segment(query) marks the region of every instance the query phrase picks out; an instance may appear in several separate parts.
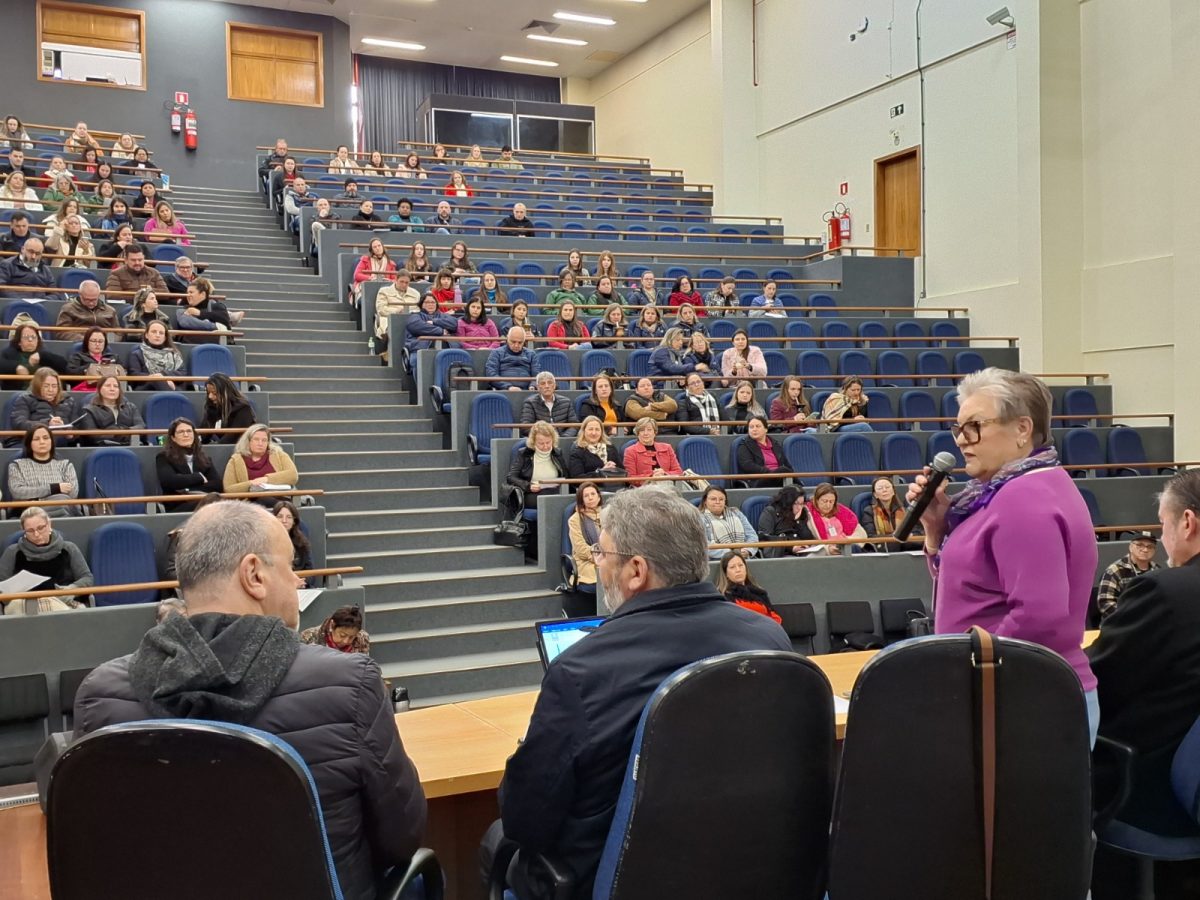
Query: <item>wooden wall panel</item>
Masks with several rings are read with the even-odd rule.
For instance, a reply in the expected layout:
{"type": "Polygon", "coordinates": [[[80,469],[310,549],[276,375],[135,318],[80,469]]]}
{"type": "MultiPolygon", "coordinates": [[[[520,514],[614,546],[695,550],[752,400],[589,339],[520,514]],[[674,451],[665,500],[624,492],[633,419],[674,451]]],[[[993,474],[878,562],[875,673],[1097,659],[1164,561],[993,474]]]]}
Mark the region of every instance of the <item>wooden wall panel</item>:
{"type": "Polygon", "coordinates": [[[145,13],[139,10],[91,6],[53,0],[39,0],[37,9],[38,19],[38,64],[37,76],[39,81],[57,81],[41,72],[41,46],[46,43],[123,51],[141,55],[141,78],[138,84],[120,85],[101,82],[70,82],[144,91],[147,77],[145,28],[145,13]]]}
{"type": "Polygon", "coordinates": [[[250,26],[229,22],[227,26],[227,48],[228,95],[229,99],[323,107],[322,36],[318,33],[250,26]]]}

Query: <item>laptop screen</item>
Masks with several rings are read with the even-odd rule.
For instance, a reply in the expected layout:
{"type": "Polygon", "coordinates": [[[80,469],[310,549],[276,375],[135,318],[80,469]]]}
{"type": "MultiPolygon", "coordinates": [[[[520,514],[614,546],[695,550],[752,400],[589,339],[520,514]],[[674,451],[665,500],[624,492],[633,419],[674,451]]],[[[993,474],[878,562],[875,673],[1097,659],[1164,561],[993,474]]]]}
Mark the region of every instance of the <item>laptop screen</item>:
{"type": "Polygon", "coordinates": [[[537,645],[544,669],[560,654],[579,640],[595,630],[605,621],[604,617],[596,616],[568,619],[547,620],[535,623],[537,645]]]}

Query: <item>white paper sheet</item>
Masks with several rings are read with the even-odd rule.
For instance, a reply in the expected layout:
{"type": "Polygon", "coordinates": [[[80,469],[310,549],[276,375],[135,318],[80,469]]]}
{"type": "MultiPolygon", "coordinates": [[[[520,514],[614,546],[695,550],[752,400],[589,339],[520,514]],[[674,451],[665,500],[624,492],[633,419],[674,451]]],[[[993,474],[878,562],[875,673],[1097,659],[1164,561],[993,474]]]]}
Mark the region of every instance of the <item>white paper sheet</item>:
{"type": "Polygon", "coordinates": [[[18,593],[29,590],[47,581],[45,576],[22,570],[5,580],[0,582],[0,593],[18,593]]]}
{"type": "Polygon", "coordinates": [[[319,595],[323,592],[324,588],[314,588],[310,589],[301,589],[297,591],[299,602],[299,607],[300,611],[306,610],[319,595]]]}

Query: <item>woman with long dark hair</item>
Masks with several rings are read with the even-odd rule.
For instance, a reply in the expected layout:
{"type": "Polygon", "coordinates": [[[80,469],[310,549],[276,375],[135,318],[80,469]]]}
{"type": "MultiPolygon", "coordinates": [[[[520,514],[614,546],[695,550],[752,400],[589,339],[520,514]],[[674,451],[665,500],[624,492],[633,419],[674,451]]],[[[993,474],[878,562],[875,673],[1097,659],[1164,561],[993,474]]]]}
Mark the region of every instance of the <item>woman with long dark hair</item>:
{"type": "MultiPolygon", "coordinates": [[[[177,418],[169,425],[163,450],[156,455],[156,471],[161,491],[165,495],[221,493],[224,489],[222,480],[203,448],[192,422],[185,418],[177,418]]],[[[195,503],[171,505],[172,511],[184,511],[194,509],[195,503]]]]}
{"type": "Polygon", "coordinates": [[[83,409],[83,417],[78,427],[82,430],[104,431],[109,433],[104,436],[80,436],[79,443],[84,446],[129,446],[132,436],[120,433],[132,429],[145,429],[145,423],[136,406],[125,398],[120,380],[113,374],[101,378],[90,403],[83,409]]]}
{"type": "Polygon", "coordinates": [[[66,373],[67,360],[62,356],[45,349],[39,329],[35,324],[27,323],[16,327],[8,344],[0,353],[0,373],[30,375],[38,369],[44,367],[60,373],[66,373]]]}
{"type": "MultiPolygon", "coordinates": [[[[28,425],[21,441],[22,451],[20,456],[10,461],[8,467],[8,492],[14,500],[40,501],[73,499],[78,497],[78,479],[75,468],[69,460],[57,458],[54,438],[49,427],[42,423],[28,425]]],[[[59,517],[74,515],[76,507],[67,505],[43,506],[46,516],[59,517]]]]}
{"type": "Polygon", "coordinates": [[[237,429],[227,434],[207,436],[210,443],[237,443],[245,430],[255,423],[256,419],[252,406],[227,375],[223,373],[213,373],[205,382],[206,402],[200,428],[237,429]]]}
{"type": "MultiPolygon", "coordinates": [[[[300,525],[300,517],[296,506],[288,500],[279,500],[272,508],[272,513],[286,528],[293,547],[292,571],[302,571],[314,568],[310,542],[300,525]]],[[[321,576],[306,576],[305,588],[316,588],[321,576]]]]}
{"type": "Polygon", "coordinates": [[[745,557],[738,551],[731,550],[725,553],[720,560],[720,568],[715,580],[717,589],[731,602],[742,607],[769,617],[778,623],[782,623],[782,619],[772,605],[767,591],[753,579],[745,557]]]}
{"type": "Polygon", "coordinates": [[[319,626],[314,626],[301,632],[299,638],[301,643],[326,647],[340,652],[369,654],[370,646],[370,636],[363,628],[363,617],[361,609],[356,605],[337,609],[319,626]]]}
{"type": "MultiPolygon", "coordinates": [[[[805,541],[817,539],[806,504],[806,494],[803,486],[788,485],[777,491],[760,515],[757,525],[760,539],[764,541],[805,541]]],[[[806,546],[798,544],[791,547],[773,547],[763,548],[763,557],[776,558],[789,555],[801,555],[806,552],[806,546]]]]}
{"type": "Polygon", "coordinates": [[[568,519],[568,530],[571,546],[571,555],[575,565],[577,590],[595,595],[598,572],[591,548],[599,542],[600,514],[604,498],[597,483],[589,481],[580,485],[576,494],[575,511],[568,519]]]}
{"type": "MultiPolygon", "coordinates": [[[[892,536],[906,514],[906,508],[899,498],[897,489],[891,477],[885,475],[876,477],[872,482],[871,502],[865,506],[860,516],[860,523],[869,537],[887,537],[892,536]]],[[[923,531],[919,523],[913,531],[914,540],[906,541],[902,543],[882,543],[878,545],[878,550],[896,552],[920,550],[923,544],[923,531]]]]}
{"type": "Polygon", "coordinates": [[[183,356],[175,346],[167,329],[167,322],[156,319],[146,325],[140,344],[131,351],[129,359],[129,374],[137,376],[153,376],[154,380],[135,383],[135,390],[176,390],[179,386],[174,379],[185,374],[183,356]]]}

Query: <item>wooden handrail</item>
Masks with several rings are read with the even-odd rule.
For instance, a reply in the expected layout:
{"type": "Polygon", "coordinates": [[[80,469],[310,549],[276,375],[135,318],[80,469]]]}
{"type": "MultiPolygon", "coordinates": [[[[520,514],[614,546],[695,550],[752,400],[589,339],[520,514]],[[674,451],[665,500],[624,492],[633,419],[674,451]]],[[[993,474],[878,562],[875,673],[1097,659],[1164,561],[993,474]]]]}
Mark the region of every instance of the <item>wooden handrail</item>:
{"type": "MultiPolygon", "coordinates": [[[[824,337],[816,336],[794,337],[779,336],[773,337],[756,337],[751,341],[793,343],[820,341],[826,343],[856,345],[865,342],[893,342],[898,344],[923,345],[953,341],[966,342],[1007,342],[1009,348],[1017,347],[1017,336],[975,336],[965,335],[956,337],[896,337],[892,336],[878,337],[824,337]]],[[[575,343],[592,342],[596,340],[608,342],[653,342],[655,347],[661,345],[662,337],[598,337],[593,335],[586,337],[526,337],[526,343],[545,343],[552,342],[575,343]]],[[[466,336],[448,335],[431,339],[452,341],[456,340],[468,343],[486,340],[477,336],[466,336]]],[[[921,377],[926,378],[942,377],[934,375],[910,375],[897,374],[888,377],[899,378],[921,377]]],[[[686,376],[658,376],[654,378],[682,378],[686,376]]],[[[720,337],[715,340],[727,342],[729,338],[720,337]]],[[[955,349],[942,346],[931,349],[955,349]]],[[[813,376],[841,378],[846,376],[813,376]]],[[[710,343],[715,339],[708,337],[710,343]]],[[[674,326],[667,325],[668,329],[674,326]]]]}
{"type": "MultiPolygon", "coordinates": [[[[63,133],[63,139],[60,144],[75,131],[75,126],[50,125],[33,123],[23,123],[25,130],[36,129],[44,131],[59,131],[63,133]]],[[[119,132],[93,129],[89,128],[89,134],[97,138],[101,136],[118,138],[123,134],[128,133],[135,139],[145,139],[144,135],[127,132],[119,132]]]]}
{"type": "MultiPolygon", "coordinates": [[[[614,211],[613,215],[619,215],[623,218],[670,218],[697,219],[705,223],[720,224],[714,220],[735,220],[767,225],[782,224],[782,217],[766,216],[715,215],[707,213],[688,211],[688,207],[679,207],[680,212],[662,213],[648,211],[636,212],[614,211]]],[[[595,210],[573,211],[569,213],[564,210],[528,210],[530,214],[583,216],[588,219],[595,214],[595,210]]],[[[495,213],[511,213],[513,206],[485,206],[471,205],[468,209],[476,212],[483,211],[495,213]]],[[[343,198],[328,198],[331,206],[351,207],[362,201],[343,198]]],[[[302,200],[299,205],[310,206],[316,201],[302,200]]],[[[369,195],[362,199],[371,199],[369,195]]]]}
{"type": "MultiPolygon", "coordinates": [[[[7,292],[16,292],[36,295],[49,294],[78,294],[80,289],[56,286],[42,287],[4,284],[0,286],[0,299],[7,292]]],[[[134,297],[138,291],[105,290],[102,285],[102,292],[105,297],[134,297]]],[[[177,299],[186,298],[187,295],[183,293],[156,291],[156,297],[177,299]]],[[[225,300],[228,295],[220,294],[213,294],[210,299],[225,300]]],[[[211,335],[217,332],[205,332],[205,334],[211,335]]],[[[102,273],[104,270],[95,270],[102,273]]]]}
{"type": "MultiPolygon", "coordinates": [[[[840,538],[756,541],[752,542],[711,543],[706,546],[711,550],[722,549],[767,548],[804,546],[822,546],[832,544],[840,545],[869,543],[874,544],[899,544],[908,543],[899,541],[892,535],[884,536],[866,536],[859,538],[848,537],[840,538]]],[[[1160,530],[1162,525],[1095,526],[1092,529],[1095,534],[1106,533],[1133,532],[1153,529],[1160,530]]]]}
{"type": "MultiPolygon", "coordinates": [[[[592,200],[614,202],[625,201],[647,203],[653,202],[666,203],[677,203],[682,199],[698,199],[699,195],[688,197],[654,197],[615,193],[607,194],[580,191],[527,189],[518,191],[504,188],[488,188],[487,191],[502,197],[511,197],[514,202],[525,202],[542,198],[570,198],[576,200],[592,200]]],[[[394,191],[420,197],[425,192],[433,194],[440,200],[445,199],[454,204],[457,200],[469,198],[448,197],[441,192],[445,187],[434,184],[425,184],[426,191],[421,191],[422,185],[418,180],[413,186],[380,184],[372,185],[372,189],[387,193],[394,191]]],[[[319,178],[312,183],[321,184],[319,178]]],[[[365,194],[363,199],[371,199],[365,194]]]]}
{"type": "MultiPolygon", "coordinates": [[[[196,502],[203,494],[179,494],[177,495],[155,495],[101,498],[80,498],[57,500],[36,500],[4,501],[0,502],[0,509],[61,506],[90,506],[107,504],[150,503],[169,503],[196,502]]],[[[320,496],[325,492],[320,489],[288,489],[250,492],[221,492],[221,499],[256,499],[265,497],[320,496]]]]}
{"type": "MultiPolygon", "coordinates": [[[[0,603],[16,600],[30,600],[60,596],[84,596],[97,594],[102,595],[130,591],[153,590],[170,590],[179,586],[178,580],[163,580],[152,582],[142,582],[119,585],[107,585],[82,588],[62,588],[34,591],[18,594],[0,594],[0,603]]],[[[359,574],[365,570],[360,566],[344,566],[313,569],[297,570],[292,573],[298,577],[307,577],[349,574],[359,574]]]]}
{"type": "MultiPolygon", "coordinates": [[[[61,427],[51,427],[52,433],[56,436],[72,437],[87,436],[105,437],[122,436],[166,436],[168,429],[133,428],[123,429],[80,429],[61,427]]],[[[202,435],[228,435],[244,433],[245,429],[241,428],[196,428],[195,433],[202,435]]],[[[0,438],[23,437],[26,430],[15,429],[0,430],[0,438]]],[[[272,435],[293,433],[294,426],[268,426],[272,435]]]]}
{"type": "MultiPolygon", "coordinates": [[[[43,253],[42,259],[80,259],[98,263],[124,263],[124,257],[76,256],[69,256],[61,254],[43,253]]],[[[174,268],[174,260],[169,261],[154,259],[145,259],[146,265],[155,268],[161,266],[174,268]]],[[[20,255],[20,251],[0,251],[0,258],[18,256],[20,255]]],[[[207,267],[210,263],[192,260],[197,267],[207,267]]],[[[100,268],[88,270],[103,273],[110,270],[105,270],[100,268]]],[[[8,286],[0,286],[0,289],[7,289],[8,286]]],[[[71,268],[69,267],[51,267],[55,268],[71,268]]]]}
{"type": "MultiPolygon", "coordinates": [[[[85,236],[96,235],[114,235],[117,229],[108,229],[89,225],[83,229],[85,236]]],[[[43,223],[30,222],[28,227],[46,232],[57,226],[43,223]]],[[[132,235],[136,238],[148,238],[154,235],[162,235],[166,233],[157,232],[133,231],[132,235]]],[[[162,264],[173,265],[174,260],[166,261],[147,257],[146,262],[149,266],[162,264]]],[[[108,210],[108,204],[81,204],[81,206],[88,206],[94,208],[108,210]]],[[[16,251],[2,251],[7,255],[13,255],[16,251]]],[[[194,238],[198,235],[189,233],[187,237],[194,238]]],[[[111,258],[115,261],[121,261],[121,258],[111,258]]],[[[196,265],[209,265],[201,262],[196,265]]],[[[48,258],[45,253],[42,258],[48,258]]],[[[167,237],[174,237],[172,234],[167,237]]]]}
{"type": "MultiPolygon", "coordinates": [[[[119,380],[136,383],[164,380],[186,382],[205,382],[209,376],[197,375],[180,375],[167,377],[156,375],[127,375],[119,376],[119,380]]],[[[102,376],[81,374],[60,374],[56,377],[61,381],[87,381],[96,380],[102,376]]],[[[235,382],[264,383],[270,380],[270,376],[258,376],[230,375],[230,379],[235,382]]],[[[0,381],[16,381],[27,382],[31,376],[18,374],[7,374],[0,374],[0,381]]]]}
{"type": "MultiPolygon", "coordinates": [[[[914,380],[934,381],[940,379],[963,379],[967,374],[956,374],[899,376],[891,375],[853,375],[857,379],[876,381],[902,377],[914,380]]],[[[776,376],[754,376],[745,378],[731,375],[701,373],[701,377],[707,380],[767,382],[778,383],[792,374],[776,376]]],[[[455,376],[451,380],[486,383],[519,381],[528,377],[531,382],[536,378],[536,374],[532,376],[455,376]]],[[[1109,377],[1107,373],[1041,373],[1034,376],[1040,378],[1083,378],[1092,379],[1109,377]]],[[[670,381],[682,378],[686,376],[656,375],[631,376],[627,374],[614,380],[637,380],[644,377],[656,381],[670,381]]],[[[557,381],[584,382],[594,381],[597,376],[555,376],[557,381]]],[[[835,381],[844,376],[828,375],[809,376],[810,381],[835,381]]],[[[431,338],[431,340],[443,340],[443,338],[431,338]]],[[[814,386],[807,384],[810,389],[814,386]]]]}
{"type": "MultiPolygon", "coordinates": [[[[533,155],[542,156],[554,155],[578,157],[582,160],[592,160],[592,162],[579,161],[562,162],[562,166],[596,168],[607,167],[600,158],[618,160],[649,166],[650,160],[646,158],[601,154],[578,154],[565,151],[546,151],[530,149],[513,150],[523,156],[533,155]]],[[[322,154],[329,158],[336,156],[336,150],[313,148],[298,148],[288,147],[289,154],[304,153],[322,154]]],[[[433,160],[432,151],[437,144],[433,143],[410,141],[397,141],[397,146],[411,148],[428,148],[431,154],[423,159],[433,160]]],[[[380,155],[402,160],[408,155],[407,151],[398,153],[384,152],[380,155]]],[[[448,151],[452,148],[469,150],[472,145],[443,144],[448,151]]],[[[557,160],[550,161],[534,160],[535,165],[551,166],[558,164],[557,160]]],[[[275,147],[271,146],[257,146],[255,151],[264,151],[273,154],[275,147]]],[[[682,172],[680,169],[652,169],[648,171],[682,172]]],[[[445,161],[454,161],[448,157],[445,161]]],[[[369,165],[369,150],[367,156],[369,165]]],[[[524,162],[518,158],[517,162],[524,162]]],[[[437,160],[439,164],[443,161],[437,160]]]]}
{"type": "Polygon", "coordinates": [[[914,248],[880,247],[865,245],[844,245],[838,248],[826,249],[801,258],[805,261],[819,259],[829,256],[839,256],[846,252],[853,256],[860,252],[868,252],[891,254],[898,256],[904,256],[910,254],[915,254],[914,248]]]}
{"type": "MultiPolygon", "coordinates": [[[[1138,414],[1080,414],[1054,415],[1053,419],[1089,421],[1093,420],[1140,419],[1163,418],[1173,420],[1175,413],[1142,413],[1138,414]]],[[[745,427],[746,420],[729,420],[707,421],[665,419],[658,422],[661,431],[677,426],[690,427],[745,427]]],[[[956,421],[954,417],[946,416],[927,417],[871,417],[864,420],[869,423],[918,424],[952,422],[956,421]]],[[[580,422],[545,422],[541,423],[495,423],[490,426],[495,429],[528,430],[536,424],[545,424],[560,430],[578,429],[580,422]]],[[[798,422],[794,419],[769,419],[768,425],[793,427],[799,424],[810,426],[844,424],[851,420],[836,418],[832,419],[808,419],[798,422]]],[[[614,423],[603,423],[605,428],[634,428],[635,422],[618,422],[614,423]]],[[[779,437],[782,432],[770,432],[771,436],[779,437]]],[[[944,431],[949,429],[940,428],[931,431],[944,431]]]]}
{"type": "MultiPolygon", "coordinates": [[[[598,235],[617,239],[627,236],[658,238],[665,233],[680,237],[678,243],[687,243],[689,238],[693,239],[706,237],[726,238],[735,243],[773,242],[782,243],[788,240],[815,241],[820,239],[814,236],[783,235],[724,234],[716,231],[708,232],[678,232],[613,230],[584,228],[571,230],[569,235],[594,237],[598,235]]],[[[333,222],[348,227],[362,227],[365,223],[350,219],[334,219],[333,222]]],[[[372,223],[370,230],[391,230],[390,226],[400,224],[383,221],[379,223],[372,223]]],[[[493,231],[500,231],[496,226],[457,225],[452,227],[462,229],[483,228],[493,231]]],[[[565,231],[561,228],[554,228],[553,231],[565,231]]]]}
{"type": "MultiPolygon", "coordinates": [[[[175,336],[183,336],[210,337],[217,333],[222,337],[229,337],[236,338],[245,336],[244,332],[224,331],[219,332],[203,331],[193,331],[177,329],[168,329],[168,334],[175,336]]],[[[77,325],[52,325],[42,326],[35,323],[35,327],[43,334],[49,333],[52,339],[54,333],[63,332],[79,332],[81,327],[77,325]]],[[[106,334],[140,334],[144,333],[145,328],[109,327],[103,327],[99,329],[106,334]]],[[[13,324],[0,324],[0,331],[15,331],[20,326],[13,324]]],[[[90,330],[92,326],[86,326],[83,331],[90,330]]]]}
{"type": "MultiPolygon", "coordinates": [[[[614,258],[630,258],[640,263],[646,259],[647,255],[660,256],[667,256],[673,259],[694,259],[706,261],[727,260],[732,262],[719,264],[737,266],[754,264],[758,262],[773,260],[796,260],[800,258],[793,254],[780,254],[776,253],[727,256],[717,252],[704,254],[667,252],[648,254],[644,251],[610,250],[614,258]]],[[[492,253],[503,255],[518,252],[518,248],[514,246],[504,248],[476,246],[469,248],[471,253],[479,256],[483,254],[492,253]]],[[[337,245],[339,249],[365,250],[369,244],[358,242],[344,242],[337,245]]],[[[531,252],[538,256],[549,255],[554,251],[537,249],[523,253],[522,259],[527,258],[531,252]]],[[[409,243],[427,237],[438,237],[438,235],[411,235],[409,243]]],[[[836,283],[840,284],[840,280],[825,279],[822,283],[836,283]]],[[[628,274],[621,274],[621,278],[628,278],[628,274]]],[[[445,235],[452,238],[456,235],[445,235]]],[[[494,235],[483,235],[488,238],[494,235]]],[[[390,245],[396,247],[401,245],[390,245]]]]}

